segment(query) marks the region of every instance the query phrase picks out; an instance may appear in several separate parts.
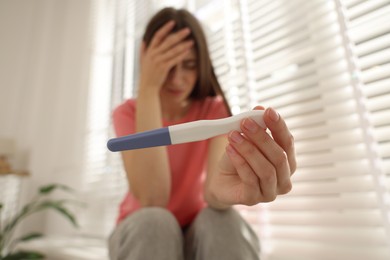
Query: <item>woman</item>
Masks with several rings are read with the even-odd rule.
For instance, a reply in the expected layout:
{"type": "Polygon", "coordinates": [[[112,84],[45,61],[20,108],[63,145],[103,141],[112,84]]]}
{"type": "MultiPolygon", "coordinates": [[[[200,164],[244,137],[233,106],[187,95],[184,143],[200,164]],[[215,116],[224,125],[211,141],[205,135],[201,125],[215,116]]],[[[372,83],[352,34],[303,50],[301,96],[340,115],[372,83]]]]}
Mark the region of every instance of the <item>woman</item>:
{"type": "MultiPolygon", "coordinates": [[[[218,259],[259,259],[259,243],[255,233],[240,215],[231,207],[236,204],[253,205],[262,202],[273,201],[277,195],[289,192],[291,188],[290,176],[295,170],[295,157],[292,137],[283,119],[272,108],[265,110],[264,120],[273,137],[272,138],[252,120],[246,119],[241,122],[242,132],[232,131],[226,136],[220,136],[208,140],[165,147],[159,147],[121,152],[129,184],[129,192],[121,204],[118,224],[110,238],[109,245],[111,259],[205,259],[209,260],[218,259]]],[[[231,115],[229,108],[213,70],[204,34],[196,18],[185,10],[166,8],[159,12],[150,20],[143,37],[140,62],[140,77],[137,99],[128,100],[115,109],[113,116],[115,129],[118,136],[164,127],[169,125],[204,119],[217,119],[231,115]]]]}

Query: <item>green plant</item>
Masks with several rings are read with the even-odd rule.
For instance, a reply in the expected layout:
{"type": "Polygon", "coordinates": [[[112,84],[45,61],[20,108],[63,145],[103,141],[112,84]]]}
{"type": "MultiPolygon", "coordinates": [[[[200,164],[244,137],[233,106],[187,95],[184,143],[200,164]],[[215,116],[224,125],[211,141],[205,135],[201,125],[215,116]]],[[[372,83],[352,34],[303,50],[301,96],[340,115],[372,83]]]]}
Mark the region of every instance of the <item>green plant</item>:
{"type": "MultiPolygon", "coordinates": [[[[75,217],[68,209],[65,205],[70,204],[80,204],[77,201],[65,199],[55,200],[48,198],[49,193],[50,194],[57,189],[69,192],[73,190],[63,184],[51,184],[39,188],[36,196],[28,203],[14,216],[11,219],[5,220],[3,224],[0,217],[0,260],[10,260],[33,259],[44,259],[45,257],[42,253],[31,251],[16,251],[16,245],[21,242],[28,241],[41,237],[44,235],[36,232],[23,235],[22,237],[17,238],[13,238],[13,236],[15,229],[20,222],[32,214],[48,209],[55,210],[68,220],[73,226],[78,227],[75,217]]],[[[0,215],[4,205],[0,203],[0,215]]]]}

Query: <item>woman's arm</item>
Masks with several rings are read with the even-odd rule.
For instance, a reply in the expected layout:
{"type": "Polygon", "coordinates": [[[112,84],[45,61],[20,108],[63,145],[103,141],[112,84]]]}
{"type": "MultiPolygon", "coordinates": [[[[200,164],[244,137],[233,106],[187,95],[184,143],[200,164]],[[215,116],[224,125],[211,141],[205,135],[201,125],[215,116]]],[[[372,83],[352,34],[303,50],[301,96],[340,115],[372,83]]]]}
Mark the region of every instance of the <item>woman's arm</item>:
{"type": "MultiPolygon", "coordinates": [[[[220,169],[219,164],[222,156],[226,156],[224,154],[225,148],[228,144],[227,135],[222,135],[224,136],[219,136],[211,139],[209,145],[208,153],[207,174],[204,187],[204,196],[205,200],[210,207],[223,210],[224,209],[230,208],[230,205],[224,204],[217,200],[216,195],[210,187],[210,180],[216,178],[220,169]]],[[[218,185],[217,183],[213,185],[218,185]]]]}
{"type": "MultiPolygon", "coordinates": [[[[189,33],[189,29],[184,29],[174,33],[170,33],[174,25],[174,22],[169,22],[157,31],[148,47],[143,44],[141,52],[141,61],[140,82],[136,106],[136,116],[135,120],[136,128],[136,132],[145,131],[162,127],[162,116],[160,96],[160,90],[166,79],[169,72],[174,65],[181,61],[192,46],[192,42],[182,41],[189,33]]],[[[164,207],[168,204],[171,188],[171,175],[168,156],[166,147],[156,147],[152,148],[121,152],[129,183],[130,190],[143,207],[152,206],[157,206],[164,207]]]]}
{"type": "MultiPolygon", "coordinates": [[[[131,151],[126,151],[122,152],[122,156],[129,183],[129,187],[133,194],[138,200],[143,207],[152,206],[156,206],[165,207],[168,203],[171,185],[170,180],[170,170],[168,157],[166,147],[153,147],[155,148],[142,149],[131,151]]],[[[136,113],[136,132],[139,132],[156,128],[160,128],[162,125],[160,102],[158,93],[153,93],[152,89],[140,88],[137,100],[136,113]]]]}

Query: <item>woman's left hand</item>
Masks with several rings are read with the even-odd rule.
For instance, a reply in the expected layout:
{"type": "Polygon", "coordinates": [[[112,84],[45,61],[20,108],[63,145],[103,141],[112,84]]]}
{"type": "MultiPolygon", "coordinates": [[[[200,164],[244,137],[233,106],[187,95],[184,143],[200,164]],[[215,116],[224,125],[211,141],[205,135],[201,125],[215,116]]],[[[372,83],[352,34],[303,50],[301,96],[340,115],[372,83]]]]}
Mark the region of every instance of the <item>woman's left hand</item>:
{"type": "MultiPolygon", "coordinates": [[[[241,122],[242,135],[236,131],[230,132],[228,136],[229,144],[226,148],[226,151],[219,163],[219,169],[217,173],[210,182],[209,188],[217,201],[223,205],[233,205],[237,204],[254,205],[263,202],[269,202],[275,200],[277,195],[287,193],[291,190],[292,186],[290,178],[296,169],[296,162],[294,144],[294,139],[282,117],[272,108],[268,108],[264,114],[264,120],[273,137],[251,119],[246,119],[241,122]]],[[[254,109],[263,109],[261,106],[254,109]]]]}

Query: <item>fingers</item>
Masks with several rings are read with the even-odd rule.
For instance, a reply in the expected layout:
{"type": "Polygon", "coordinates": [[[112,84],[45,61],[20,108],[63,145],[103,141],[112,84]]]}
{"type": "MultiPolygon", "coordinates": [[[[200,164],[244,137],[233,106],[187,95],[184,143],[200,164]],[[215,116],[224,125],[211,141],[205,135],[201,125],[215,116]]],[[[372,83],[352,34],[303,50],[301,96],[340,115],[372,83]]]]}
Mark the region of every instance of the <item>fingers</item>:
{"type": "Polygon", "coordinates": [[[245,138],[237,131],[234,131],[229,134],[229,140],[230,144],[237,152],[237,154],[229,153],[229,156],[238,173],[244,182],[254,184],[253,176],[255,176],[259,185],[260,198],[256,198],[257,202],[262,201],[272,201],[276,198],[277,192],[277,178],[276,171],[272,164],[267,160],[254,144],[245,138]]]}
{"type": "MultiPolygon", "coordinates": [[[[252,145],[261,152],[261,153],[266,159],[274,168],[274,173],[277,179],[277,194],[285,194],[291,190],[291,181],[290,179],[291,175],[289,163],[286,152],[271,138],[268,133],[257,124],[254,120],[248,118],[242,121],[241,128],[243,132],[251,142],[252,145]]],[[[259,165],[262,162],[258,162],[259,165]]]]}
{"type": "Polygon", "coordinates": [[[252,169],[246,161],[235,149],[231,144],[226,147],[226,151],[233,164],[236,168],[240,177],[245,184],[251,186],[255,187],[259,187],[259,184],[258,179],[256,175],[252,169]]]}
{"type": "Polygon", "coordinates": [[[259,105],[255,107],[254,110],[264,110],[266,109],[262,106],[259,105]]]}
{"type": "Polygon", "coordinates": [[[183,59],[188,52],[189,51],[190,51],[194,43],[192,40],[189,40],[176,45],[176,46],[167,51],[162,55],[160,57],[161,60],[164,61],[169,61],[173,59],[173,60],[178,61],[173,64],[179,63],[178,62],[183,59]]]}
{"type": "MultiPolygon", "coordinates": [[[[291,181],[291,175],[296,169],[295,153],[292,136],[286,125],[285,121],[272,109],[266,109],[264,116],[264,121],[272,133],[272,137],[252,119],[248,118],[241,122],[242,135],[237,132],[232,132],[229,136],[230,145],[232,146],[238,155],[232,156],[234,153],[230,152],[231,160],[242,180],[246,182],[253,182],[253,179],[248,177],[255,175],[258,179],[261,190],[262,199],[266,201],[272,201],[279,194],[284,194],[289,192],[292,186],[291,181]],[[250,176],[249,172],[253,173],[250,176]]],[[[259,106],[254,109],[264,110],[264,107],[259,106]]]]}
{"type": "MultiPolygon", "coordinates": [[[[162,28],[157,31],[153,37],[152,41],[147,51],[150,58],[157,64],[159,64],[163,67],[168,71],[175,65],[180,62],[181,62],[191,49],[194,43],[194,40],[184,40],[191,32],[189,28],[185,28],[173,33],[171,32],[175,23],[172,21],[165,24],[162,28]]],[[[141,63],[144,56],[145,56],[146,48],[142,46],[141,53],[141,63]]]]}
{"type": "Polygon", "coordinates": [[[160,44],[170,32],[173,28],[175,24],[175,22],[173,21],[169,21],[158,30],[153,37],[149,47],[154,48],[160,44]]]}
{"type": "Polygon", "coordinates": [[[184,28],[174,33],[171,33],[172,30],[175,24],[175,22],[173,21],[169,21],[160,28],[155,34],[150,44],[149,48],[154,49],[156,48],[158,52],[164,52],[182,41],[187,37],[190,33],[191,32],[189,28],[184,28]]]}
{"type": "Polygon", "coordinates": [[[294,139],[285,122],[273,108],[268,108],[265,112],[264,116],[264,120],[269,130],[271,131],[273,139],[278,143],[281,148],[286,152],[289,163],[291,174],[295,172],[296,168],[296,159],[294,143],[294,139]]]}
{"type": "Polygon", "coordinates": [[[173,33],[169,34],[164,40],[156,49],[156,51],[161,53],[165,52],[183,41],[190,33],[191,32],[189,28],[185,28],[173,33]]]}

